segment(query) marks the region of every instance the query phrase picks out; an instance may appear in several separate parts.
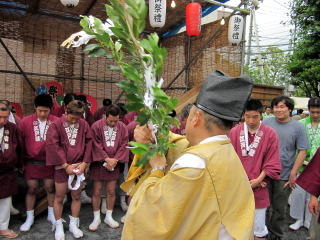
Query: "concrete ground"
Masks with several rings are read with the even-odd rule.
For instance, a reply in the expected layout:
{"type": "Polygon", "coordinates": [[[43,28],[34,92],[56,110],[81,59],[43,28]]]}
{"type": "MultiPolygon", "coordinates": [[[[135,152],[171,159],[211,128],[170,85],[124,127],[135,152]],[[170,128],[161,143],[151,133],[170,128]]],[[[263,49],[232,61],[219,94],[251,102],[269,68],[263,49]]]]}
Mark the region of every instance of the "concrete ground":
{"type": "MultiPolygon", "coordinates": [[[[93,219],[93,215],[91,205],[86,204],[82,206],[80,217],[80,228],[84,233],[83,240],[96,240],[100,239],[109,240],[117,240],[121,238],[121,233],[123,225],[122,223],[118,229],[113,229],[109,227],[104,223],[101,224],[96,232],[89,231],[88,227],[93,219]]],[[[36,218],[34,224],[31,229],[28,233],[20,233],[19,228],[23,221],[25,219],[20,216],[11,216],[10,226],[13,230],[20,234],[16,239],[23,240],[54,240],[54,232],[51,231],[51,224],[46,219],[46,213],[43,213],[36,218]]],[[[69,217],[68,216],[70,212],[70,204],[67,204],[64,209],[63,219],[67,221],[64,224],[65,228],[66,240],[70,240],[75,239],[72,235],[68,230],[69,217]]],[[[124,214],[122,210],[117,207],[114,211],[113,215],[115,220],[116,220],[120,223],[120,219],[124,214]]],[[[105,215],[101,215],[101,216],[102,223],[105,215]]]]}
{"type": "MultiPolygon", "coordinates": [[[[121,233],[123,225],[122,223],[119,229],[112,229],[103,223],[99,227],[99,229],[95,232],[89,231],[88,227],[91,222],[93,218],[92,210],[91,209],[91,205],[86,204],[82,206],[80,217],[80,227],[84,234],[83,240],[96,240],[100,239],[109,240],[117,240],[121,238],[121,233]]],[[[51,230],[51,224],[46,221],[46,212],[36,218],[35,223],[31,229],[29,233],[20,233],[20,236],[16,239],[27,240],[54,240],[54,234],[51,230]]],[[[286,231],[286,237],[282,240],[306,240],[308,235],[308,229],[302,228],[298,231],[292,231],[287,227],[286,231]]],[[[70,211],[70,204],[66,204],[64,211],[65,213],[63,217],[67,222],[65,225],[66,240],[70,240],[74,239],[72,235],[68,230],[68,225],[69,219],[68,215],[70,211]]],[[[24,219],[20,216],[14,216],[11,218],[10,227],[15,231],[19,232],[19,228],[22,223],[24,219]]],[[[120,218],[124,215],[123,211],[117,206],[114,212],[114,219],[120,222],[120,218]]],[[[287,226],[294,221],[287,215],[287,226]]],[[[101,215],[102,222],[105,216],[101,215]]]]}

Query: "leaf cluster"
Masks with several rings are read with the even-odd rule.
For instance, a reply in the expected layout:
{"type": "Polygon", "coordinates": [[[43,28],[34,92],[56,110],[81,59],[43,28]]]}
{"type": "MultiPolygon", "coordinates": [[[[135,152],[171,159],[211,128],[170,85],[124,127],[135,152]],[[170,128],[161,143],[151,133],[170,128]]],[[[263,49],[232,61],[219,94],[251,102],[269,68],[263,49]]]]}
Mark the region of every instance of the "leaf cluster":
{"type": "Polygon", "coordinates": [[[147,107],[144,103],[144,97],[147,90],[145,77],[146,71],[146,66],[151,66],[152,71],[151,76],[157,79],[160,78],[164,63],[167,56],[167,51],[159,46],[159,39],[158,35],[154,33],[149,35],[143,39],[140,38],[145,27],[145,22],[147,11],[147,7],[144,0],[109,0],[110,3],[105,6],[108,18],[112,20],[114,26],[110,27],[111,33],[106,30],[106,26],[99,18],[83,16],[80,25],[87,34],[95,36],[95,43],[87,45],[84,49],[90,57],[97,57],[104,56],[112,59],[116,62],[117,66],[109,66],[109,69],[118,70],[125,76],[125,79],[117,84],[121,89],[125,91],[125,96],[127,100],[126,109],[131,112],[136,110],[139,114],[137,120],[141,125],[151,124],[157,127],[156,144],[142,144],[134,142],[129,143],[134,147],[131,152],[142,156],[138,164],[143,165],[147,164],[149,159],[156,154],[165,154],[170,146],[169,141],[169,130],[175,125],[179,125],[178,121],[168,115],[177,105],[177,99],[173,99],[166,95],[157,82],[152,88],[154,95],[154,100],[152,108],[147,107]]]}
{"type": "Polygon", "coordinates": [[[295,26],[295,39],[293,53],[290,58],[290,62],[288,68],[293,77],[292,83],[304,90],[306,95],[310,97],[313,96],[319,96],[320,86],[319,84],[320,80],[320,12],[320,0],[294,0],[291,5],[291,16],[292,22],[295,26]]]}

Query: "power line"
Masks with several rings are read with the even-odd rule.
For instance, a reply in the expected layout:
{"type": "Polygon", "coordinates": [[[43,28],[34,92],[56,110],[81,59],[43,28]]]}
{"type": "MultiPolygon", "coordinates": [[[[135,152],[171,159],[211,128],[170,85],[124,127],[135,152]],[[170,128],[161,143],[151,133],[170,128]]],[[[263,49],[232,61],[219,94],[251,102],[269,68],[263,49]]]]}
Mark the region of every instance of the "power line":
{"type": "Polygon", "coordinates": [[[278,46],[286,46],[291,45],[289,43],[285,43],[283,44],[275,44],[265,45],[261,45],[257,46],[259,45],[253,46],[254,45],[248,46],[246,47],[263,47],[278,46]]]}
{"type": "Polygon", "coordinates": [[[284,5],[276,0],[273,0],[274,2],[283,7],[287,9],[289,9],[289,7],[284,5]]]}
{"type": "Polygon", "coordinates": [[[275,51],[270,52],[258,53],[252,53],[252,52],[249,54],[254,55],[259,55],[263,54],[263,55],[267,54],[280,53],[286,52],[290,52],[294,51],[291,49],[287,49],[289,50],[275,51]]]}

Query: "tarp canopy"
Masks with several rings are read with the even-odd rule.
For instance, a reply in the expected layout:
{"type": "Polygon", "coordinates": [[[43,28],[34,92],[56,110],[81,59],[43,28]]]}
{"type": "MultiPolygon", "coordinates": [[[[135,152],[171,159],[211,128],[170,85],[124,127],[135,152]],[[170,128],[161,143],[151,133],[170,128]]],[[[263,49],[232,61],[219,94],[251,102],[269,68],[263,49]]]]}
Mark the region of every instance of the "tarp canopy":
{"type": "Polygon", "coordinates": [[[309,98],[305,97],[291,97],[291,99],[293,99],[295,103],[295,107],[293,108],[297,109],[301,109],[306,110],[308,109],[308,104],[309,98]]]}

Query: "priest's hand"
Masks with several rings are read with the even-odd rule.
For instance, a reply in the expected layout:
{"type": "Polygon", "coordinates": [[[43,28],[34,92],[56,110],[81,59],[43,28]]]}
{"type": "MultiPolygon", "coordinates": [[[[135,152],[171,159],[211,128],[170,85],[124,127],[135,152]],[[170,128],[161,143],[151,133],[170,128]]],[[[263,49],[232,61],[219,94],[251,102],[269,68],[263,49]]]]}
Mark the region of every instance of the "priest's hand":
{"type": "Polygon", "coordinates": [[[147,125],[141,126],[137,125],[134,131],[134,137],[135,141],[141,143],[146,144],[151,142],[155,140],[153,138],[152,135],[151,130],[149,129],[147,125]]]}
{"type": "Polygon", "coordinates": [[[310,200],[308,206],[310,213],[314,216],[318,215],[319,213],[319,203],[317,197],[313,195],[311,195],[310,200]]]}
{"type": "Polygon", "coordinates": [[[150,159],[149,164],[150,164],[152,168],[159,167],[163,167],[163,168],[167,165],[166,162],[166,158],[163,156],[159,155],[155,155],[154,157],[150,159]]]}

